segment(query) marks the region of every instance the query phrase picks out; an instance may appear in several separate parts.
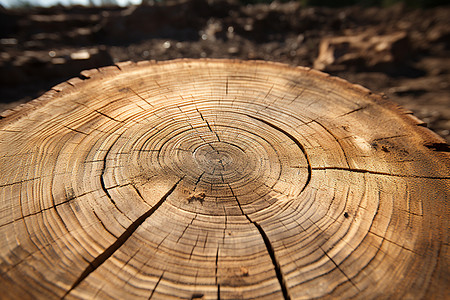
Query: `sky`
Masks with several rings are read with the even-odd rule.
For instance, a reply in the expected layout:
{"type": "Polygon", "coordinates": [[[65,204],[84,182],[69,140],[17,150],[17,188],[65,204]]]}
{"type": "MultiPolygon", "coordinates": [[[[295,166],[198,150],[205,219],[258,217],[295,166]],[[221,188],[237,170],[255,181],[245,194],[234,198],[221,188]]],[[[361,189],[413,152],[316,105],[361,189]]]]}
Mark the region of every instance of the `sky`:
{"type": "MultiPolygon", "coordinates": [[[[89,5],[89,0],[0,0],[1,5],[7,8],[17,6],[21,3],[29,3],[33,6],[51,6],[59,4],[62,4],[66,6],[78,4],[83,5],[89,5]]],[[[139,4],[142,0],[112,0],[119,5],[124,6],[131,4],[139,4]]],[[[99,6],[101,4],[102,0],[90,0],[99,6]]]]}

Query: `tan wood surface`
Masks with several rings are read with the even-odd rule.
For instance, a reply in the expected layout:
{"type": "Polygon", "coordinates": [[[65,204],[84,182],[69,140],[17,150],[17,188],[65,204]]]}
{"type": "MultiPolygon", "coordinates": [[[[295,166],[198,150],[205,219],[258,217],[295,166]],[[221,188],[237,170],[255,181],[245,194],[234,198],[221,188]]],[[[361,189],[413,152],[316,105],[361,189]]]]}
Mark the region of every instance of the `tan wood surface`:
{"type": "Polygon", "coordinates": [[[245,62],[226,60],[178,60],[167,62],[120,63],[116,66],[86,71],[82,75],[57,86],[40,98],[24,106],[3,114],[0,122],[0,298],[5,299],[241,299],[301,299],[326,298],[391,299],[443,299],[449,296],[449,226],[450,154],[443,140],[426,128],[408,112],[363,88],[309,69],[264,62],[245,62]]]}

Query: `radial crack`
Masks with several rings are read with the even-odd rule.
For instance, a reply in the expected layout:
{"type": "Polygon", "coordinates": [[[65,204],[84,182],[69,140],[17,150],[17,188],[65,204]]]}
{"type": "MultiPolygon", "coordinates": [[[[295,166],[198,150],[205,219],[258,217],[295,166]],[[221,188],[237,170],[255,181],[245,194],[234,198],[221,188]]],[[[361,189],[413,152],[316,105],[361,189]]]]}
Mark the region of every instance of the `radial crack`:
{"type": "MultiPolygon", "coordinates": [[[[197,107],[196,109],[198,113],[199,113],[201,118],[206,124],[211,133],[215,134],[216,137],[219,142],[221,142],[220,138],[217,133],[218,132],[213,131],[209,123],[203,115],[198,109],[197,107]]],[[[216,150],[213,148],[216,152],[218,150],[216,150]]]]}
{"type": "Polygon", "coordinates": [[[394,174],[383,172],[374,171],[361,169],[357,169],[340,167],[315,167],[311,169],[314,170],[338,170],[351,172],[360,173],[365,173],[377,175],[391,176],[394,177],[413,178],[434,179],[450,179],[450,177],[440,176],[422,176],[418,175],[398,174],[394,174]]]}
{"type": "Polygon", "coordinates": [[[360,290],[351,279],[339,266],[328,254],[327,252],[322,249],[323,248],[319,246],[320,248],[327,257],[336,267],[347,279],[359,292],[360,290]]]}
{"type": "Polygon", "coordinates": [[[115,253],[131,236],[144,221],[154,213],[173,192],[181,181],[183,180],[184,176],[177,181],[174,185],[156,204],[137,219],[125,230],[117,240],[106,249],[91,262],[89,264],[87,268],[83,271],[79,277],[74,283],[70,289],[66,292],[62,298],[64,298],[74,289],[87,277],[93,272],[115,253]]]}
{"type": "Polygon", "coordinates": [[[154,107],[153,105],[140,95],[130,87],[127,88],[131,91],[138,97],[152,107],[154,107]]]}
{"type": "Polygon", "coordinates": [[[217,133],[218,132],[213,131],[208,121],[202,117],[202,118],[205,122],[207,126],[211,133],[215,134],[216,137],[219,142],[221,142],[220,138],[217,133]]]}
{"type": "Polygon", "coordinates": [[[149,300],[151,299],[155,291],[161,280],[164,275],[164,271],[159,278],[148,299],[149,300]]]}
{"type": "Polygon", "coordinates": [[[189,260],[191,260],[191,258],[196,247],[198,243],[200,236],[201,235],[197,235],[197,238],[195,243],[192,249],[191,250],[189,257],[189,260]]]}
{"type": "Polygon", "coordinates": [[[303,88],[300,92],[301,93],[297,94],[297,96],[289,103],[290,105],[299,98],[300,98],[306,89],[307,88],[303,88]]]}
{"type": "Polygon", "coordinates": [[[98,110],[93,110],[97,113],[114,121],[120,123],[124,123],[124,121],[121,121],[117,120],[114,118],[98,110]]]}
{"type": "Polygon", "coordinates": [[[371,105],[366,105],[359,107],[350,111],[339,116],[337,117],[341,117],[357,112],[361,110],[363,110],[369,107],[371,105]]]}
{"type": "Polygon", "coordinates": [[[70,127],[65,125],[62,125],[63,127],[72,131],[78,133],[85,135],[89,135],[86,133],[81,131],[70,127]]]}
{"type": "Polygon", "coordinates": [[[217,248],[215,262],[215,282],[216,286],[218,283],[218,279],[217,275],[218,271],[218,266],[219,250],[219,245],[217,248]]]}
{"type": "Polygon", "coordinates": [[[272,261],[282,292],[283,296],[285,300],[290,300],[291,298],[289,294],[285,280],[279,263],[276,258],[275,251],[271,243],[269,238],[261,226],[261,225],[254,221],[244,212],[238,199],[229,183],[228,185],[232,194],[236,201],[240,210],[241,210],[242,215],[246,217],[248,221],[256,227],[262,237],[268,253],[272,261]]]}
{"type": "Polygon", "coordinates": [[[202,177],[205,173],[204,171],[199,177],[196,182],[195,184],[194,191],[195,192],[199,183],[200,182],[202,177]]]}
{"type": "Polygon", "coordinates": [[[214,133],[214,132],[211,127],[209,123],[205,118],[204,120],[207,126],[210,131],[210,132],[214,133]]]}
{"type": "Polygon", "coordinates": [[[226,82],[226,95],[228,95],[229,85],[229,78],[227,75],[226,82]]]}
{"type": "Polygon", "coordinates": [[[186,231],[194,221],[197,217],[197,213],[188,225],[187,225],[177,240],[176,243],[180,242],[179,241],[183,236],[186,231]]]}

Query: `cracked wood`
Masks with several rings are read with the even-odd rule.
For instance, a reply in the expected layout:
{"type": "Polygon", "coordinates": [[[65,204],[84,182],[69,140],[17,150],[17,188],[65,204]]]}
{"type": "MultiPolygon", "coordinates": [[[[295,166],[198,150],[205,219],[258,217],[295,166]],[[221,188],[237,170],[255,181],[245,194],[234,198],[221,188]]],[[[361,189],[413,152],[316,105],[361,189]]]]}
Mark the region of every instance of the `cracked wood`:
{"type": "Polygon", "coordinates": [[[0,120],[0,291],[1,299],[228,299],[403,298],[444,299],[448,294],[448,215],[450,183],[450,154],[448,145],[418,120],[387,100],[363,88],[310,69],[266,62],[247,62],[227,60],[176,60],[165,62],[120,63],[116,66],[86,71],[79,79],[58,85],[47,94],[29,104],[4,114],[0,120]]]}

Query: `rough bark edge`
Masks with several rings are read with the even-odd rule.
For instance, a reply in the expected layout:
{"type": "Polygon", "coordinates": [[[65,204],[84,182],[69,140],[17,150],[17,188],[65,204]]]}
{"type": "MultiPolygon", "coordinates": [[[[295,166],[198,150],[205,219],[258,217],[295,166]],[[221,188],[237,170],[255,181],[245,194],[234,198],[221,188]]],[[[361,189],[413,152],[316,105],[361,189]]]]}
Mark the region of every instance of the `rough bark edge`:
{"type": "Polygon", "coordinates": [[[293,66],[283,63],[259,60],[217,59],[206,58],[200,59],[190,59],[182,58],[173,60],[159,61],[151,60],[135,62],[129,61],[117,63],[113,65],[96,69],[83,70],[78,77],[72,78],[53,87],[41,96],[26,103],[0,113],[0,128],[25,116],[30,112],[56,99],[60,96],[67,93],[75,92],[89,80],[102,78],[107,79],[112,77],[121,72],[153,65],[165,65],[183,63],[213,63],[246,64],[249,66],[268,66],[289,71],[295,71],[312,74],[317,78],[350,90],[373,102],[373,103],[386,111],[396,115],[407,124],[411,126],[411,133],[414,133],[423,140],[423,145],[431,151],[450,152],[450,147],[443,138],[427,127],[425,122],[414,116],[412,112],[395,103],[382,94],[377,94],[358,84],[351,83],[344,79],[307,67],[297,66],[293,66]]]}

